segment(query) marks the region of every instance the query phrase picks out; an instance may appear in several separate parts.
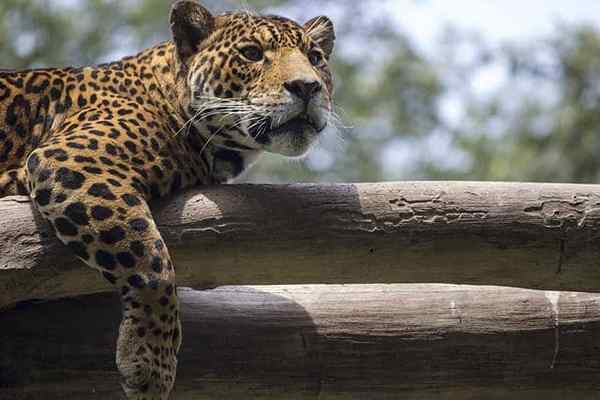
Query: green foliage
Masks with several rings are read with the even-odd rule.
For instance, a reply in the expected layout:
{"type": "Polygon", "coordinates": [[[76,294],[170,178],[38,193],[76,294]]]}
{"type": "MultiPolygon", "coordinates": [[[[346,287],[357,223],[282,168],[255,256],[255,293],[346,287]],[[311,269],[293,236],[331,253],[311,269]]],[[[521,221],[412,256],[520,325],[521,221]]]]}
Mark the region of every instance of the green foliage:
{"type": "Polygon", "coordinates": [[[42,61],[54,64],[66,57],[66,48],[63,43],[68,40],[71,29],[68,16],[57,9],[48,9],[48,2],[42,2],[34,0],[6,0],[0,3],[0,59],[4,60],[2,67],[23,68],[35,65],[42,61]]]}
{"type": "Polygon", "coordinates": [[[563,27],[550,39],[533,45],[509,46],[501,50],[495,56],[506,61],[509,78],[509,82],[488,100],[468,103],[467,121],[454,131],[456,145],[469,156],[470,162],[461,169],[443,171],[430,166],[429,172],[436,177],[458,177],[470,179],[581,182],[600,182],[600,66],[600,32],[595,28],[583,26],[569,28],[563,27]]]}
{"type": "Polygon", "coordinates": [[[87,64],[97,62],[113,52],[114,47],[119,41],[119,36],[128,24],[128,19],[125,13],[127,1],[91,0],[81,2],[41,0],[5,0],[0,5],[0,55],[6,67],[19,68],[73,64],[87,64]]]}

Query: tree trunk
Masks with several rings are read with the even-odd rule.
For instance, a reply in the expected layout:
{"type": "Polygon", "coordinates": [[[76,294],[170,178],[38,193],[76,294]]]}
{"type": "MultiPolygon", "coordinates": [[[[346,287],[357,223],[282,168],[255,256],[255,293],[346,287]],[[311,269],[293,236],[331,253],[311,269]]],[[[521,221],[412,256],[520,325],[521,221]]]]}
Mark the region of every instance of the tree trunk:
{"type": "MultiPolygon", "coordinates": [[[[180,288],[184,335],[174,400],[203,399],[428,399],[597,399],[600,388],[600,295],[505,288],[441,285],[312,285],[308,286],[227,287],[199,292],[180,288]]],[[[119,382],[114,363],[114,345],[119,313],[117,297],[101,294],[42,304],[21,304],[18,309],[0,314],[0,397],[4,400],[44,399],[49,400],[101,400],[119,398],[119,382]]]]}
{"type": "MultiPolygon", "coordinates": [[[[557,290],[600,291],[600,224],[600,185],[430,182],[321,185],[225,185],[201,188],[154,205],[153,211],[176,263],[179,285],[201,288],[230,284],[380,283],[419,283],[430,282],[487,284],[557,290]]],[[[34,213],[26,197],[0,198],[0,309],[24,300],[57,298],[105,291],[109,288],[97,274],[74,259],[71,253],[55,239],[40,216],[34,213]]]]}

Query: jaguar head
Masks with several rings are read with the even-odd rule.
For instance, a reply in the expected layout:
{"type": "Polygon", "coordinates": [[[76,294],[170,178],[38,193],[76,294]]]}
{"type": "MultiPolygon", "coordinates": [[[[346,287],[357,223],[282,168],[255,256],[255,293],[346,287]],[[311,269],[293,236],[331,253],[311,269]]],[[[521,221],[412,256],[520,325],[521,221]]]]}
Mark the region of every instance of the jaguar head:
{"type": "Polygon", "coordinates": [[[210,133],[210,141],[218,146],[267,151],[294,157],[304,155],[331,121],[333,84],[329,61],[333,50],[335,38],[333,23],[325,16],[316,17],[302,25],[280,16],[260,16],[244,12],[215,16],[194,0],[181,0],[174,4],[171,13],[171,26],[180,72],[183,77],[184,107],[189,117],[199,130],[210,133]]]}

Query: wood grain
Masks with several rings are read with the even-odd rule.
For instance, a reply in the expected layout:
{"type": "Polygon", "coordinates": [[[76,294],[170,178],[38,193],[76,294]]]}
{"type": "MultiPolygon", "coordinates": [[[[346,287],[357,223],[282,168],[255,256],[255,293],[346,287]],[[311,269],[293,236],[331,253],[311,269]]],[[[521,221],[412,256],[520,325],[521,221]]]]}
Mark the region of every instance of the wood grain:
{"type": "MultiPolygon", "coordinates": [[[[203,399],[500,399],[597,399],[600,388],[600,295],[507,288],[442,285],[319,285],[228,287],[205,291],[181,290],[184,336],[174,400],[203,399]]],[[[18,309],[0,315],[0,398],[9,400],[42,399],[54,400],[119,398],[118,378],[114,365],[114,342],[119,313],[118,300],[111,295],[100,294],[42,304],[21,304],[18,309]]]]}
{"type": "MultiPolygon", "coordinates": [[[[153,212],[175,260],[180,285],[201,288],[223,285],[333,283],[455,283],[510,286],[553,290],[600,291],[600,185],[455,182],[402,182],[398,183],[316,185],[224,185],[192,191],[153,205],[153,212]]],[[[0,309],[24,300],[57,298],[106,291],[110,289],[96,273],[76,260],[56,239],[25,197],[0,198],[0,309]]]]}

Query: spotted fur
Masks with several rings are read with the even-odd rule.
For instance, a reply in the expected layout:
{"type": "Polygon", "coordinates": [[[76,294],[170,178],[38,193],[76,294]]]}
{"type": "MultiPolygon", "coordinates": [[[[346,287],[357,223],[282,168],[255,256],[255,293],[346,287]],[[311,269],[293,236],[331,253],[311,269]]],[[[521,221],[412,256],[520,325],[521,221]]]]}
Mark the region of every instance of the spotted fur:
{"type": "Polygon", "coordinates": [[[178,350],[182,339],[173,261],[149,210],[148,202],[191,186],[227,182],[240,174],[266,150],[292,156],[303,155],[327,125],[331,114],[332,82],[328,64],[334,41],[333,26],[327,17],[318,17],[301,26],[283,17],[232,13],[215,17],[193,0],[175,2],[170,15],[173,40],[113,63],[90,67],[0,72],[0,196],[16,194],[29,195],[38,210],[55,229],[57,237],[88,265],[97,269],[120,293],[124,311],[117,344],[117,365],[123,377],[123,387],[129,399],[165,400],[169,395],[175,380],[178,350]]]}

